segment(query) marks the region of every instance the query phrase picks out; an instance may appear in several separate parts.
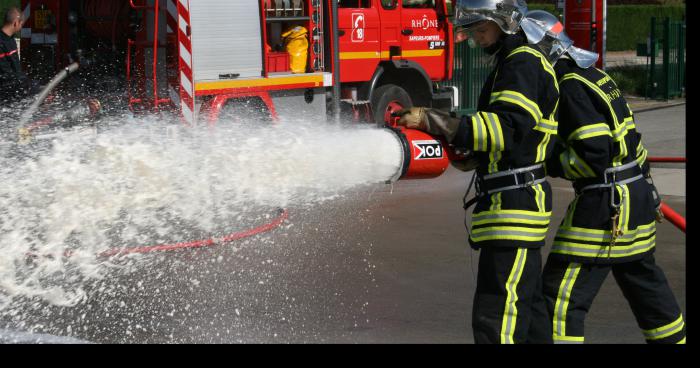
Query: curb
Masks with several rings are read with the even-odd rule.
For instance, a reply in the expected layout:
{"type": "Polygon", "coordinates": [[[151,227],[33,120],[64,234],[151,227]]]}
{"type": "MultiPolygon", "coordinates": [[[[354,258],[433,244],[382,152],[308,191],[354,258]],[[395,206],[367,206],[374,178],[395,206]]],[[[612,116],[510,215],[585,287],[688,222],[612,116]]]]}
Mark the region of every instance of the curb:
{"type": "Polygon", "coordinates": [[[670,104],[659,105],[647,107],[645,108],[635,109],[630,106],[632,111],[636,114],[637,113],[639,113],[651,111],[674,107],[684,105],[686,104],[685,100],[684,102],[681,102],[670,104]]]}

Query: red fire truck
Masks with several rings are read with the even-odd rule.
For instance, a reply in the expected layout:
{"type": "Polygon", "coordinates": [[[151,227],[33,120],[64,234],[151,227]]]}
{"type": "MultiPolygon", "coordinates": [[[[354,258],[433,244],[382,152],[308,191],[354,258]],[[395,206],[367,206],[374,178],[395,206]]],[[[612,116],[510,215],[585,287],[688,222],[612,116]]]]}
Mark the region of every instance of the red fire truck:
{"type": "Polygon", "coordinates": [[[72,62],[80,62],[80,71],[63,84],[67,94],[109,95],[101,105],[127,106],[133,111],[147,111],[173,108],[180,111],[186,124],[214,123],[226,115],[260,115],[265,118],[327,114],[333,95],[346,110],[354,112],[357,118],[382,124],[395,109],[412,105],[451,107],[453,90],[440,87],[440,82],[451,79],[453,54],[451,25],[447,19],[446,0],[22,0],[21,6],[27,20],[21,34],[21,58],[28,75],[43,82],[72,62]],[[301,36],[301,51],[294,56],[285,47],[288,30],[301,36]],[[301,62],[302,70],[291,70],[290,64],[301,62]]]}

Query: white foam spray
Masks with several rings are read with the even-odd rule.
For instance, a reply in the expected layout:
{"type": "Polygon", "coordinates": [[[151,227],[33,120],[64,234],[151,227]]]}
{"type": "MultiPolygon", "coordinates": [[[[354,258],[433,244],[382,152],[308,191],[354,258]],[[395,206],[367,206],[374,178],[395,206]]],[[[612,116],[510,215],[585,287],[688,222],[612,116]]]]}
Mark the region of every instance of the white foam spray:
{"type": "Polygon", "coordinates": [[[115,247],[141,246],[199,239],[242,229],[250,224],[251,214],[270,213],[271,209],[290,205],[301,206],[332,200],[351,188],[385,181],[395,175],[401,163],[401,149],[392,132],[368,126],[328,124],[324,121],[287,121],[265,124],[219,124],[215,127],[186,128],[151,117],[141,119],[125,118],[119,121],[101,121],[96,135],[92,130],[66,131],[28,146],[5,150],[0,158],[0,259],[0,309],[18,297],[38,299],[54,305],[72,306],[87,298],[82,286],[86,280],[103,278],[118,270],[125,272],[139,265],[139,256],[134,256],[129,262],[101,257],[100,253],[115,247]]]}

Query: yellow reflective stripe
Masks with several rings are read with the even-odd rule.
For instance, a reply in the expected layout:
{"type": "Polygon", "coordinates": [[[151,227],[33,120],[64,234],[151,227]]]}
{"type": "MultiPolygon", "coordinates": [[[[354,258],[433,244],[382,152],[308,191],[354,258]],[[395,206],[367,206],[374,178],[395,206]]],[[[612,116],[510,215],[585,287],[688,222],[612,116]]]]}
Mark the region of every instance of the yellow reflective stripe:
{"type": "MultiPolygon", "coordinates": [[[[502,200],[501,196],[502,192],[498,192],[491,195],[491,203],[490,210],[493,211],[497,211],[501,209],[502,200]]],[[[477,225],[480,223],[478,222],[474,222],[473,220],[472,225],[472,226],[477,225]]]]}
{"type": "Polygon", "coordinates": [[[562,166],[565,178],[570,179],[578,179],[584,176],[575,168],[570,164],[569,158],[570,154],[566,151],[559,155],[559,160],[562,166]]]}
{"type": "MultiPolygon", "coordinates": [[[[556,236],[562,238],[590,242],[608,242],[612,239],[611,234],[611,230],[604,230],[583,228],[579,227],[567,226],[567,224],[563,224],[558,230],[556,236]]],[[[622,235],[617,238],[618,242],[634,241],[652,234],[656,230],[655,221],[649,224],[638,226],[636,229],[628,230],[622,235]]],[[[597,245],[586,245],[590,247],[597,247],[597,245]]],[[[625,216],[625,214],[621,214],[621,216],[625,216]]]]}
{"type": "Polygon", "coordinates": [[[558,109],[559,99],[556,100],[555,106],[550,115],[549,120],[556,121],[557,113],[558,109]]]}
{"type": "Polygon", "coordinates": [[[655,244],[655,235],[646,240],[637,242],[627,246],[616,245],[610,248],[608,245],[602,246],[555,240],[552,247],[551,253],[579,256],[584,257],[595,258],[603,256],[613,258],[620,258],[632,256],[646,252],[654,248],[655,244]]]}
{"type": "Polygon", "coordinates": [[[609,127],[606,123],[597,123],[583,126],[577,129],[570,134],[567,139],[567,142],[570,142],[574,140],[581,140],[598,136],[608,136],[612,137],[612,133],[609,127]]]}
{"type": "Polygon", "coordinates": [[[640,141],[638,143],[636,151],[638,156],[645,151],[646,151],[645,146],[644,148],[641,138],[640,141]]]}
{"type": "Polygon", "coordinates": [[[501,160],[502,156],[502,152],[491,152],[489,155],[489,159],[488,172],[490,173],[494,173],[499,171],[498,168],[498,162],[501,160]]]}
{"type": "MultiPolygon", "coordinates": [[[[618,193],[622,196],[623,200],[621,207],[621,215],[620,213],[621,222],[620,226],[625,233],[629,232],[630,216],[630,194],[629,189],[627,185],[617,187],[618,193]]],[[[635,231],[635,232],[639,232],[639,226],[635,231]]],[[[623,238],[624,240],[624,233],[623,238]]]]}
{"type": "Polygon", "coordinates": [[[546,72],[548,72],[553,78],[555,82],[555,87],[559,90],[558,84],[556,82],[557,78],[554,69],[549,61],[540,53],[526,46],[521,46],[512,51],[507,57],[507,58],[511,57],[517,53],[526,52],[535,56],[539,58],[542,65],[546,72]]]}
{"type": "Polygon", "coordinates": [[[505,287],[507,294],[500,336],[502,344],[514,344],[514,335],[516,327],[517,317],[518,312],[516,303],[519,299],[516,291],[524,270],[527,256],[527,248],[518,248],[514,264],[507,281],[505,287]]]}
{"type": "Polygon", "coordinates": [[[648,152],[645,150],[643,150],[642,154],[638,156],[636,160],[637,162],[640,166],[644,164],[644,163],[647,159],[648,155],[648,152]]]}
{"type": "Polygon", "coordinates": [[[579,174],[573,178],[588,177],[594,177],[596,176],[592,169],[578,156],[573,148],[570,147],[560,155],[560,160],[565,170],[565,174],[567,174],[567,167],[570,171],[574,170],[579,174]]]}
{"type": "Polygon", "coordinates": [[[514,91],[508,90],[504,90],[492,94],[491,97],[490,104],[498,101],[507,102],[514,104],[522,108],[532,116],[535,123],[536,124],[542,119],[543,115],[537,104],[533,101],[529,99],[522,94],[514,91]]]}
{"type": "Polygon", "coordinates": [[[558,123],[556,120],[550,119],[546,119],[542,118],[541,120],[537,122],[536,126],[532,129],[548,134],[557,134],[558,130],[558,123]]]}
{"type": "MultiPolygon", "coordinates": [[[[513,210],[492,210],[481,212],[473,216],[472,221],[472,225],[479,225],[487,223],[519,223],[535,225],[548,225],[551,217],[551,212],[541,212],[521,211],[517,213],[513,210]]],[[[501,200],[500,193],[492,194],[492,208],[500,207],[501,200]]]]}
{"type": "Polygon", "coordinates": [[[617,128],[619,124],[615,111],[612,107],[611,102],[609,98],[598,86],[584,78],[575,73],[571,73],[563,76],[559,81],[560,84],[568,80],[574,79],[579,81],[585,84],[600,96],[606,103],[608,107],[614,122],[614,126],[617,128]]]}
{"type": "Polygon", "coordinates": [[[514,240],[529,241],[531,242],[544,240],[547,232],[547,228],[530,228],[514,226],[491,226],[478,229],[473,229],[471,235],[472,240],[476,241],[497,240],[514,240]]]}
{"type": "Polygon", "coordinates": [[[486,127],[487,134],[490,140],[491,144],[490,152],[496,152],[503,151],[505,147],[503,132],[501,126],[500,120],[497,114],[486,112],[481,112],[481,114],[485,123],[486,127]]]}
{"type": "Polygon", "coordinates": [[[551,139],[552,134],[547,133],[545,132],[542,140],[538,145],[537,150],[536,163],[542,162],[546,160],[547,146],[551,139]]]}
{"type": "Polygon", "coordinates": [[[632,117],[627,117],[629,118],[624,119],[622,124],[613,132],[613,138],[615,142],[619,142],[620,154],[616,156],[613,160],[613,167],[622,165],[622,160],[628,156],[628,152],[627,143],[625,138],[631,129],[636,129],[636,125],[634,123],[632,117]]]}
{"type": "Polygon", "coordinates": [[[584,342],[584,337],[568,336],[558,336],[554,335],[553,338],[555,344],[583,344],[584,342]]]}
{"type": "Polygon", "coordinates": [[[566,215],[562,224],[561,227],[572,228],[572,224],[573,218],[577,204],[579,200],[581,197],[580,196],[576,196],[573,202],[568,207],[566,215]]]}
{"type": "Polygon", "coordinates": [[[639,165],[643,165],[646,160],[648,155],[648,151],[644,148],[641,141],[638,143],[637,150],[637,156],[636,160],[639,165]]]}
{"type": "Polygon", "coordinates": [[[516,233],[530,237],[537,237],[547,232],[547,227],[538,228],[534,228],[518,226],[504,226],[496,224],[497,225],[476,229],[473,230],[473,233],[478,235],[482,233],[499,233],[504,235],[512,233],[516,233]]]}
{"type": "Polygon", "coordinates": [[[472,116],[472,125],[474,140],[474,151],[486,151],[488,146],[487,143],[488,135],[486,126],[481,116],[480,117],[481,113],[472,116]]]}
{"type": "Polygon", "coordinates": [[[517,210],[507,209],[509,210],[488,211],[484,211],[474,214],[473,219],[479,219],[487,217],[498,217],[502,216],[509,217],[518,217],[526,219],[530,218],[535,219],[550,219],[552,212],[542,212],[522,210],[517,210]]]}
{"type": "MultiPolygon", "coordinates": [[[[581,268],[581,263],[570,263],[561,282],[559,287],[555,304],[553,319],[553,335],[555,339],[560,338],[565,341],[566,333],[566,317],[571,296],[575,283],[581,268]]],[[[581,337],[581,341],[583,341],[583,337],[581,337]]]]}
{"type": "Polygon", "coordinates": [[[685,337],[677,343],[675,344],[686,344],[686,337],[685,337]]]}
{"type": "Polygon", "coordinates": [[[538,184],[533,187],[533,188],[535,192],[536,201],[539,211],[540,212],[544,212],[546,211],[545,204],[545,194],[542,188],[542,184],[538,184]]]}
{"type": "Polygon", "coordinates": [[[628,151],[626,141],[623,136],[628,133],[626,129],[622,138],[619,141],[620,152],[619,155],[615,156],[613,159],[613,167],[621,166],[622,164],[622,160],[626,157],[628,156],[628,151]]]}
{"type": "Polygon", "coordinates": [[[623,121],[623,122],[619,127],[612,131],[613,136],[613,140],[616,142],[623,140],[629,132],[630,130],[635,129],[636,129],[636,125],[632,122],[629,121],[632,121],[627,119],[623,121]]]}
{"type": "Polygon", "coordinates": [[[657,340],[662,339],[677,333],[681,331],[684,327],[684,323],[682,314],[678,319],[664,326],[657,328],[649,330],[642,330],[646,340],[657,340]]]}

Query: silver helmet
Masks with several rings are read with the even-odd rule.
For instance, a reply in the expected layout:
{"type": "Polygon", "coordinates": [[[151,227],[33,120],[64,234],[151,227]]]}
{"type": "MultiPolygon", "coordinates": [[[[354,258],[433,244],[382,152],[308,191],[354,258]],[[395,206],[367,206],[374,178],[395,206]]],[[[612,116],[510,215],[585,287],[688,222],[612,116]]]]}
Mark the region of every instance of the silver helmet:
{"type": "Polygon", "coordinates": [[[508,34],[513,34],[518,31],[521,22],[527,12],[527,5],[524,0],[456,0],[455,5],[455,14],[452,21],[457,31],[463,31],[481,21],[488,20],[493,21],[498,24],[502,31],[508,34]]]}
{"type": "Polygon", "coordinates": [[[599,54],[578,48],[573,46],[573,42],[566,33],[563,26],[557,17],[545,11],[539,10],[533,10],[528,12],[525,18],[521,23],[521,27],[527,37],[529,43],[536,45],[546,56],[552,65],[556,63],[562,55],[566,54],[575,61],[578,66],[582,68],[587,68],[593,65],[597,61],[599,54]]]}

